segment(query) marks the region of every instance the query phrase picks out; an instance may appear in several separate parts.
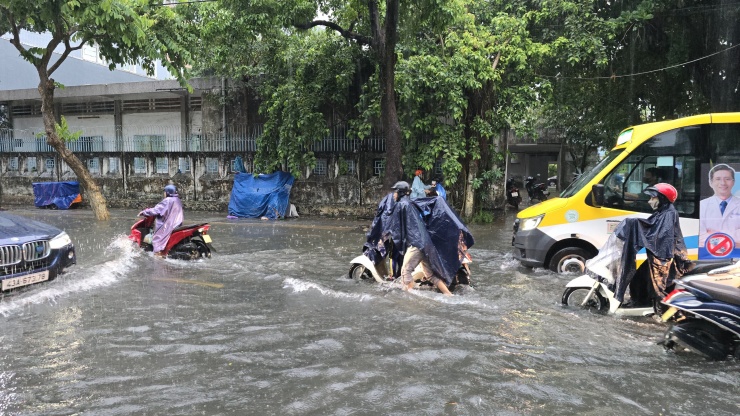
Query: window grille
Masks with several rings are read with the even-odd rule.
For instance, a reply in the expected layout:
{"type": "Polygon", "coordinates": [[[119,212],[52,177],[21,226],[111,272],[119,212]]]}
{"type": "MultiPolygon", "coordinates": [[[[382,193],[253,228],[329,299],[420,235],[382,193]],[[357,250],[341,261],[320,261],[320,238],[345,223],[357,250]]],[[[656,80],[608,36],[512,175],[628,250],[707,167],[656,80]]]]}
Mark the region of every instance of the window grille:
{"type": "Polygon", "coordinates": [[[118,158],[116,157],[110,157],[109,160],[109,165],[108,169],[109,173],[113,174],[117,174],[120,173],[120,162],[118,158]]]}
{"type": "Polygon", "coordinates": [[[379,176],[383,174],[385,167],[385,160],[383,159],[374,159],[373,164],[373,172],[374,176],[379,176]]]}
{"type": "Polygon", "coordinates": [[[134,151],[143,152],[163,152],[165,149],[165,135],[133,135],[134,145],[134,151]]]}
{"type": "Polygon", "coordinates": [[[134,160],[134,173],[137,174],[146,174],[146,162],[145,158],[141,157],[135,157],[134,160]]]}
{"type": "Polygon", "coordinates": [[[18,156],[9,158],[8,165],[8,171],[17,171],[19,170],[18,165],[18,156]]]}
{"type": "Polygon", "coordinates": [[[217,174],[218,172],[218,160],[215,158],[206,158],[206,172],[209,173],[217,174]]]}
{"type": "Polygon", "coordinates": [[[164,157],[157,157],[156,160],[156,173],[161,174],[165,174],[169,173],[168,158],[164,157]]]}
{"type": "Polygon", "coordinates": [[[178,160],[178,168],[181,173],[183,173],[190,172],[190,159],[185,157],[180,157],[178,160]]]}
{"type": "Polygon", "coordinates": [[[55,159],[53,158],[46,158],[45,163],[46,172],[47,171],[53,171],[55,167],[55,159]]]}
{"type": "Polygon", "coordinates": [[[99,174],[100,172],[99,164],[99,160],[96,158],[92,158],[87,161],[88,171],[92,174],[99,174]]]}
{"type": "Polygon", "coordinates": [[[356,172],[356,167],[355,160],[351,159],[345,159],[345,160],[347,167],[347,173],[350,174],[355,174],[356,172]]]}
{"type": "Polygon", "coordinates": [[[37,161],[35,157],[29,157],[27,160],[27,167],[29,172],[37,171],[37,161]]]}
{"type": "Polygon", "coordinates": [[[325,176],[327,173],[327,163],[326,159],[316,159],[316,164],[313,171],[314,174],[320,176],[325,176]]]}

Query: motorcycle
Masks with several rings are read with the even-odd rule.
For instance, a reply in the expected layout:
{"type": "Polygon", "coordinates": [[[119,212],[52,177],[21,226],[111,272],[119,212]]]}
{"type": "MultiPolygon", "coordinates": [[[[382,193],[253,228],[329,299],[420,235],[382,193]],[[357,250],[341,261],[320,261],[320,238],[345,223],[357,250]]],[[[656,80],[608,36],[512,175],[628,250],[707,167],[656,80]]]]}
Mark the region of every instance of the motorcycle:
{"type": "Polygon", "coordinates": [[[519,208],[519,204],[523,201],[519,193],[519,189],[514,183],[513,177],[506,180],[506,193],[507,203],[513,206],[517,211],[519,208]]]}
{"type": "MultiPolygon", "coordinates": [[[[561,299],[561,303],[566,306],[586,308],[617,315],[634,317],[647,316],[656,314],[660,315],[662,308],[658,301],[651,305],[636,307],[623,307],[622,303],[615,298],[615,293],[610,289],[621,272],[621,258],[624,243],[612,234],[597,255],[586,262],[586,269],[584,274],[575,278],[568,283],[561,299]]],[[[711,279],[714,272],[720,271],[727,267],[732,267],[732,263],[726,262],[700,262],[680,279],[685,282],[703,279],[711,279]]]]}
{"type": "MultiPolygon", "coordinates": [[[[387,258],[382,259],[379,263],[375,263],[365,253],[353,259],[350,263],[350,268],[347,277],[354,280],[363,281],[374,281],[379,283],[399,281],[400,277],[385,274],[385,270],[393,270],[392,261],[387,258]]],[[[463,287],[469,287],[471,283],[469,273],[465,267],[461,266],[458,270],[454,279],[448,288],[452,292],[464,290],[463,287]]],[[[426,281],[420,265],[417,266],[412,275],[417,284],[417,288],[426,287],[432,287],[431,283],[426,281]]]]}
{"type": "Polygon", "coordinates": [[[712,281],[701,280],[677,283],[677,288],[666,296],[661,302],[669,308],[662,316],[664,322],[679,315],[677,322],[670,326],[659,343],[668,351],[673,351],[680,347],[699,353],[713,360],[724,360],[730,355],[740,360],[740,267],[734,266],[714,273],[716,278],[712,281]]]}
{"type": "Polygon", "coordinates": [[[527,191],[530,202],[533,200],[543,201],[547,199],[549,194],[549,191],[546,183],[535,183],[535,178],[531,176],[528,176],[525,183],[525,188],[527,191]]]}
{"type": "MultiPolygon", "coordinates": [[[[163,251],[166,256],[173,259],[188,260],[194,260],[202,258],[211,258],[211,251],[215,251],[212,246],[212,240],[208,232],[210,228],[210,224],[206,223],[199,224],[180,226],[173,231],[163,251]]],[[[139,219],[131,228],[131,232],[128,238],[145,251],[153,251],[151,240],[146,237],[151,234],[156,217],[151,216],[139,219]]]]}

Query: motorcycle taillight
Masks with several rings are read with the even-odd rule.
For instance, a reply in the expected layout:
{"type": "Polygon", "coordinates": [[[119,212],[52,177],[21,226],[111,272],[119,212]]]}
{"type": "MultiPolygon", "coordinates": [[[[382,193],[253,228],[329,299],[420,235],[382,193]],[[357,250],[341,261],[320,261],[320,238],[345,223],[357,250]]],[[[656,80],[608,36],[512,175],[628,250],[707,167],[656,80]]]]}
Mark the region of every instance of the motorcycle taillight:
{"type": "Polygon", "coordinates": [[[687,292],[687,290],[680,288],[676,288],[667,295],[666,296],[662,301],[663,303],[667,303],[668,302],[674,297],[679,294],[687,292]]]}

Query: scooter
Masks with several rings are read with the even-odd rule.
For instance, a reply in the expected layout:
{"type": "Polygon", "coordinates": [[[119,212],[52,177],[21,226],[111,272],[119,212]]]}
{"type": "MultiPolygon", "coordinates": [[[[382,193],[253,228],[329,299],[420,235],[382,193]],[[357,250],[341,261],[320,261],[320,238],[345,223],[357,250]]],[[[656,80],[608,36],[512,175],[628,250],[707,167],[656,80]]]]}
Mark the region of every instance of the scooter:
{"type": "Polygon", "coordinates": [[[715,272],[713,281],[699,280],[677,283],[678,287],[661,301],[670,308],[661,317],[666,321],[680,314],[679,319],[665,332],[663,340],[659,342],[666,350],[671,351],[683,347],[703,355],[713,360],[723,360],[731,355],[740,360],[740,267],[736,266],[730,269],[715,272]]]}
{"type": "MultiPolygon", "coordinates": [[[[393,270],[391,260],[386,258],[382,259],[383,265],[376,264],[364,253],[350,261],[350,267],[347,278],[362,281],[374,281],[379,283],[388,282],[393,282],[401,278],[400,277],[389,275],[387,276],[380,273],[378,269],[393,270]]],[[[469,287],[471,283],[469,273],[465,267],[461,266],[458,270],[454,279],[448,288],[452,293],[456,290],[460,290],[464,287],[469,287]]],[[[414,271],[412,275],[417,284],[417,288],[432,286],[425,278],[420,265],[414,271]]]]}
{"type": "MultiPolygon", "coordinates": [[[[211,251],[215,251],[212,246],[212,240],[208,232],[210,228],[210,224],[206,223],[199,224],[180,226],[173,231],[163,251],[166,256],[173,259],[188,260],[194,260],[202,258],[211,258],[211,251]]],[[[153,232],[152,231],[156,217],[152,216],[139,219],[131,228],[131,232],[128,238],[145,251],[153,251],[153,247],[150,240],[146,237],[153,232]]]]}
{"type": "MultiPolygon", "coordinates": [[[[621,274],[621,257],[624,243],[612,234],[597,255],[586,262],[586,269],[584,274],[575,278],[568,283],[561,299],[561,303],[566,306],[586,308],[617,315],[635,317],[648,316],[661,313],[661,307],[659,303],[642,307],[622,307],[622,303],[616,299],[613,291],[608,288],[615,283],[615,277],[621,274]]],[[[711,278],[710,271],[721,270],[725,267],[734,267],[730,262],[707,262],[697,264],[691,272],[684,275],[681,280],[686,281],[711,278]]]]}
{"type": "Polygon", "coordinates": [[[519,208],[519,204],[523,201],[519,193],[519,187],[515,186],[513,178],[509,178],[506,182],[506,193],[507,203],[513,206],[517,211],[519,208]]]}
{"type": "Polygon", "coordinates": [[[530,201],[534,200],[543,201],[547,199],[549,194],[549,191],[546,183],[535,183],[535,177],[529,176],[526,180],[525,185],[530,201]]]}

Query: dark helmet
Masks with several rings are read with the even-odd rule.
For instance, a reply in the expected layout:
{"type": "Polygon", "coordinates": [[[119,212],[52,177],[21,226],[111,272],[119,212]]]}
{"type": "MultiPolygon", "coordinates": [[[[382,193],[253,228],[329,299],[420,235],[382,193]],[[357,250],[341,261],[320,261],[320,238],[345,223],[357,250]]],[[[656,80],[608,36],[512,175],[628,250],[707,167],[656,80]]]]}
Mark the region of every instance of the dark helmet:
{"type": "Polygon", "coordinates": [[[398,192],[399,195],[402,196],[410,193],[410,186],[408,182],[402,181],[398,181],[390,188],[398,192]]]}
{"type": "Polygon", "coordinates": [[[644,193],[652,197],[658,197],[658,195],[664,196],[670,203],[674,203],[677,198],[677,190],[671,185],[667,183],[658,183],[645,189],[644,193]]]}
{"type": "Polygon", "coordinates": [[[165,186],[164,191],[167,196],[177,195],[177,189],[175,185],[170,184],[170,185],[165,186]]]}

